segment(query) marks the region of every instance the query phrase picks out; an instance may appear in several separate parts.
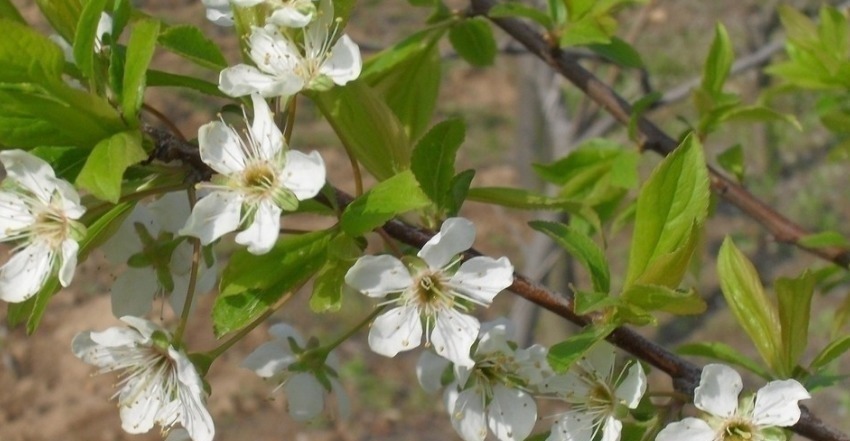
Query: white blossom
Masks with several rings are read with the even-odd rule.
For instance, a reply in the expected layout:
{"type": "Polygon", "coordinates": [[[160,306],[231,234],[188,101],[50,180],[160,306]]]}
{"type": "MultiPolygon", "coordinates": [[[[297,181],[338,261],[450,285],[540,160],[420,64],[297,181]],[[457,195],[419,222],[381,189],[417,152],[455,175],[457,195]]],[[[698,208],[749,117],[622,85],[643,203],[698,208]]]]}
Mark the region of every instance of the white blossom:
{"type": "Polygon", "coordinates": [[[339,410],[339,415],[344,418],[348,415],[349,409],[347,395],[344,389],[336,377],[338,362],[332,351],[325,359],[312,359],[301,356],[310,352],[298,352],[305,349],[305,343],[300,334],[287,324],[278,323],[268,330],[275,339],[260,346],[245,359],[242,366],[254,371],[258,376],[268,379],[277,384],[277,388],[282,388],[288,399],[287,404],[290,415],[295,419],[301,421],[313,419],[324,410],[325,396],[331,391],[335,394],[339,410]]]}
{"type": "MultiPolygon", "coordinates": [[[[485,439],[489,430],[501,441],[524,440],[531,432],[536,422],[537,412],[536,404],[530,392],[536,386],[535,382],[549,369],[546,360],[546,349],[536,344],[528,349],[515,349],[515,343],[509,341],[511,330],[509,323],[504,319],[482,324],[480,337],[473,357],[474,363],[472,367],[454,365],[455,380],[448,385],[443,396],[454,429],[465,441],[480,441],[485,439]]],[[[422,355],[417,366],[417,375],[422,386],[429,392],[437,390],[449,361],[426,351],[422,355]]]]}
{"type": "Polygon", "coordinates": [[[570,371],[563,375],[550,377],[544,381],[541,388],[544,392],[552,392],[571,405],[571,410],[560,416],[552,427],[548,441],[593,441],[601,431],[601,441],[618,441],[621,435],[622,425],[618,418],[627,415],[627,410],[636,408],[646,390],[646,377],[640,363],[634,363],[614,377],[615,356],[613,347],[601,341],[573,365],[570,371]]]}
{"type": "Polygon", "coordinates": [[[458,265],[460,258],[458,254],[470,248],[474,240],[475,228],[469,220],[462,218],[450,218],[445,221],[439,233],[426,243],[417,255],[420,259],[412,259],[407,266],[398,259],[387,255],[361,257],[346,274],[345,279],[348,285],[370,297],[383,298],[391,294],[400,294],[382,302],[392,307],[377,317],[371,327],[368,340],[371,350],[389,357],[420,345],[423,335],[423,321],[426,344],[433,344],[436,352],[459,366],[471,367],[474,363],[469,354],[470,348],[479,333],[480,324],[477,319],[464,313],[474,304],[488,306],[498,293],[512,284],[513,267],[507,258],[474,257],[458,265]]]}
{"type": "Polygon", "coordinates": [[[793,379],[771,381],[761,388],[755,396],[746,396],[739,401],[739,395],[743,387],[742,379],[734,369],[722,364],[709,364],[703,368],[699,385],[695,390],[694,405],[706,413],[705,419],[689,417],[668,425],[656,436],[656,441],[676,441],[681,440],[704,441],[777,441],[784,440],[784,435],[776,428],[792,426],[797,423],[801,414],[798,401],[810,398],[810,394],[800,383],[793,379]]]}
{"type": "Polygon", "coordinates": [[[233,26],[233,14],[231,8],[230,0],[201,0],[206,9],[206,18],[213,23],[217,25],[226,27],[233,26]]]}
{"type": "Polygon", "coordinates": [[[51,276],[57,275],[61,285],[67,287],[72,280],[77,262],[78,243],[85,235],[85,227],[77,221],[85,211],[75,190],[69,183],[56,177],[51,167],[44,161],[22,150],[8,150],[0,152],[0,160],[6,172],[6,177],[0,184],[0,242],[17,242],[13,255],[0,269],[0,300],[16,303],[25,301],[37,293],[51,276]]]}
{"type": "MultiPolygon", "coordinates": [[[[186,192],[173,192],[165,195],[149,203],[138,203],[115,233],[102,247],[108,259],[117,264],[128,263],[128,268],[116,278],[111,287],[112,305],[113,314],[118,318],[126,315],[143,316],[150,312],[155,295],[167,295],[172,308],[177,315],[181,315],[188,290],[192,265],[193,246],[183,238],[176,237],[176,233],[191,213],[186,192]]],[[[199,267],[199,272],[195,287],[195,294],[207,293],[213,289],[217,280],[217,271],[215,257],[211,252],[208,258],[202,255],[199,267]]]]}
{"type": "Polygon", "coordinates": [[[152,322],[136,317],[126,316],[121,318],[130,328],[113,327],[101,332],[82,332],[75,337],[72,343],[73,352],[80,359],[99,368],[99,373],[120,371],[121,378],[117,385],[119,389],[116,393],[123,430],[131,434],[146,433],[157,423],[166,432],[178,423],[185,429],[193,441],[212,441],[214,434],[213,420],[205,406],[205,393],[203,383],[195,367],[183,351],[171,345],[169,333],[152,322]]]}
{"type": "Polygon", "coordinates": [[[253,122],[243,139],[232,127],[218,121],[205,124],[199,131],[199,147],[202,160],[220,174],[209,184],[200,184],[199,187],[209,189],[210,193],[198,201],[180,234],[198,237],[203,245],[207,245],[227,233],[242,228],[235,241],[248,247],[248,251],[254,254],[263,254],[271,249],[279,235],[280,217],[283,210],[291,211],[296,209],[299,201],[311,198],[321,190],[325,181],[324,162],[317,151],[306,154],[288,149],[282,134],[275,124],[268,106],[259,95],[252,95],[254,110],[253,122]]]}
{"type": "Polygon", "coordinates": [[[234,97],[257,93],[267,98],[292,95],[304,89],[328,89],[332,84],[343,85],[359,76],[362,68],[362,62],[358,46],[345,34],[336,39],[337,24],[334,18],[332,1],[322,0],[315,19],[303,29],[303,44],[296,43],[289,34],[283,34],[276,25],[271,24],[261,28],[255,27],[248,39],[249,55],[255,66],[241,64],[224,69],[220,75],[220,89],[225,93],[234,97]]]}
{"type": "Polygon", "coordinates": [[[316,7],[313,0],[232,0],[234,5],[241,7],[252,7],[257,5],[264,4],[272,10],[267,20],[268,23],[283,27],[294,28],[302,28],[312,21],[316,13],[316,7]]]}

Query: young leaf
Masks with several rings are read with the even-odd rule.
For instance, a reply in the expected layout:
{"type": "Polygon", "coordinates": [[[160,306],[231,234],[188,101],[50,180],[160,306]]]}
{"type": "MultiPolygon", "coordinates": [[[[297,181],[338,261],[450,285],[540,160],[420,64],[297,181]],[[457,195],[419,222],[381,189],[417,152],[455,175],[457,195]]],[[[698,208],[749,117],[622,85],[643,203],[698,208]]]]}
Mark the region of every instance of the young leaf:
{"type": "Polygon", "coordinates": [[[713,97],[720,95],[734,60],[734,55],[728,33],[723,25],[718,23],[715,30],[715,36],[705,63],[702,80],[701,89],[713,97]]]}
{"type": "Polygon", "coordinates": [[[98,37],[97,32],[98,24],[107,2],[107,0],[89,0],[83,7],[76,30],[73,41],[73,52],[75,63],[85,78],[95,78],[95,69],[94,65],[95,53],[95,42],[98,37]]]}
{"type": "Polygon", "coordinates": [[[0,27],[3,33],[0,43],[0,83],[35,83],[42,84],[60,79],[64,66],[64,59],[61,49],[54,43],[30,27],[5,18],[0,18],[0,27]]]}
{"type": "Polygon", "coordinates": [[[676,353],[683,355],[700,356],[720,361],[741,367],[767,380],[773,379],[770,373],[757,363],[745,355],[728,345],[718,342],[699,342],[684,345],[677,348],[676,353]]]}
{"type": "Polygon", "coordinates": [[[606,44],[589,44],[588,48],[600,55],[624,67],[635,69],[640,69],[644,67],[640,54],[627,42],[617,37],[612,37],[610,42],[606,44]]]}
{"type": "Polygon", "coordinates": [[[17,22],[21,24],[26,25],[27,24],[14,5],[10,0],[0,0],[0,18],[8,19],[8,20],[17,22]]]}
{"type": "Polygon", "coordinates": [[[520,17],[532,20],[544,27],[548,29],[552,28],[553,24],[552,20],[545,12],[541,11],[534,7],[517,2],[512,2],[508,3],[498,3],[491,8],[488,13],[488,17],[496,18],[507,17],[520,17]]]}
{"type": "Polygon", "coordinates": [[[423,136],[414,148],[411,157],[411,169],[424,193],[441,209],[446,209],[450,201],[456,154],[465,137],[465,125],[461,119],[451,119],[437,124],[423,136]]]}
{"type": "Polygon", "coordinates": [[[678,315],[692,315],[704,313],[707,306],[705,302],[696,291],[692,289],[687,291],[672,289],[665,286],[636,284],[627,289],[621,296],[621,300],[635,306],[648,311],[661,311],[678,315]]]}
{"type": "Polygon", "coordinates": [[[796,367],[808,344],[808,332],[811,309],[811,300],[814,293],[815,279],[808,271],[797,278],[792,279],[782,278],[776,280],[774,287],[778,302],[778,312],[781,329],[783,356],[786,371],[791,372],[796,367]]]}
{"type": "Polygon", "coordinates": [[[483,19],[476,17],[477,18],[465,19],[450,28],[449,33],[449,40],[454,48],[463,59],[475,66],[486,66],[492,64],[497,52],[497,47],[489,24],[483,19]]]}
{"type": "Polygon", "coordinates": [[[345,275],[362,253],[361,249],[356,240],[345,234],[339,234],[330,241],[328,258],[323,267],[318,271],[313,286],[313,291],[309,302],[311,310],[318,313],[338,311],[341,307],[343,293],[346,288],[345,275]]]}
{"type": "Polygon", "coordinates": [[[211,40],[207,38],[199,28],[189,25],[181,25],[177,26],[172,26],[166,29],[159,35],[158,42],[162,47],[183,57],[201,66],[218,71],[228,66],[227,62],[218,46],[211,40]]]}
{"type": "Polygon", "coordinates": [[[394,217],[406,212],[427,206],[430,202],[427,196],[421,189],[412,172],[405,171],[378,184],[367,192],[353,201],[344,211],[340,220],[341,227],[349,236],[354,237],[360,236],[382,225],[394,217]]]}
{"type": "Polygon", "coordinates": [[[384,180],[409,167],[410,157],[410,143],[402,125],[392,111],[369,86],[359,80],[355,80],[342,87],[335,87],[327,91],[313,95],[314,100],[348,151],[371,173],[379,180],[384,180]]]}
{"type": "Polygon", "coordinates": [[[64,39],[69,42],[73,42],[76,32],[77,26],[82,9],[82,5],[81,0],[65,0],[61,1],[51,0],[35,0],[38,7],[53,29],[64,39]]]}
{"type": "Polygon", "coordinates": [[[152,58],[159,32],[160,24],[158,20],[146,19],[135,23],[127,47],[127,58],[124,68],[122,109],[127,120],[135,121],[143,101],[147,68],[152,58]]]}
{"type": "Polygon", "coordinates": [[[551,347],[548,353],[548,361],[553,370],[557,373],[564,373],[577,361],[598,342],[606,338],[617,327],[610,324],[594,324],[585,327],[582,331],[551,347]]]}
{"type": "Polygon", "coordinates": [[[710,191],[707,171],[700,142],[691,135],[655,169],[638,196],[634,231],[632,239],[625,289],[639,280],[646,284],[662,284],[675,289],[680,281],[695,244],[695,237],[707,214],[710,191]],[[666,269],[658,266],[662,263],[679,272],[667,274],[665,281],[644,279],[644,274],[651,270],[656,275],[664,274],[666,269]]]}
{"type": "Polygon", "coordinates": [[[731,239],[727,237],[724,241],[718,256],[717,268],[722,291],[730,309],[739,323],[752,340],[764,361],[775,371],[783,377],[791,372],[784,372],[783,365],[780,361],[781,333],[776,310],[766,296],[762,284],[754,267],[747,257],[742,253],[737,248],[731,239]]]}
{"type": "Polygon", "coordinates": [[[850,349],[850,336],[842,336],[831,342],[816,356],[810,365],[810,369],[814,371],[818,371],[825,367],[830,363],[845,353],[850,349]]]}
{"type": "Polygon", "coordinates": [[[206,95],[224,98],[230,98],[220,90],[217,84],[194,77],[165,72],[152,69],[148,69],[146,77],[146,81],[147,87],[180,87],[194,90],[206,95]]]}
{"type": "Polygon", "coordinates": [[[299,235],[284,237],[265,255],[254,255],[245,250],[240,250],[234,253],[222,275],[220,296],[216,299],[213,309],[213,318],[214,332],[217,337],[241,329],[265,312],[279,300],[287,292],[298,286],[319,270],[327,258],[328,246],[333,235],[328,229],[299,235]]]}
{"type": "Polygon", "coordinates": [[[559,245],[565,249],[579,261],[590,273],[595,292],[608,293],[610,289],[610,276],[608,264],[602,251],[593,240],[580,232],[566,225],[557,223],[540,221],[533,221],[528,224],[536,230],[541,232],[552,238],[559,245]]]}
{"type": "Polygon", "coordinates": [[[720,166],[726,171],[733,174],[736,178],[738,182],[742,182],[745,172],[744,156],[741,144],[735,144],[735,145],[725,150],[717,156],[717,160],[720,166]]]}
{"type": "Polygon", "coordinates": [[[99,142],[92,151],[76,180],[76,184],[92,193],[97,198],[114,203],[118,201],[121,194],[122,177],[126,168],[147,158],[147,155],[142,147],[139,131],[127,131],[118,133],[99,142]]]}

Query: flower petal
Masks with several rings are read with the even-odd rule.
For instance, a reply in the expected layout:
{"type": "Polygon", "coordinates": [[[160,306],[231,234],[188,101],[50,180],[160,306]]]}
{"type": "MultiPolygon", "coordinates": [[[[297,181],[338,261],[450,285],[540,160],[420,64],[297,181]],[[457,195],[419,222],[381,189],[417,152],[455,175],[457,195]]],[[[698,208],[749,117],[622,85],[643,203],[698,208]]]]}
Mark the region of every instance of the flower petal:
{"type": "Polygon", "coordinates": [[[551,428],[550,435],[546,441],[592,441],[594,430],[593,418],[578,412],[569,412],[560,417],[551,428]]]}
{"type": "Polygon", "coordinates": [[[263,378],[270,378],[286,370],[293,363],[297,361],[297,357],[291,352],[288,341],[284,340],[274,340],[261,345],[245,358],[241,365],[243,367],[252,370],[259,376],[263,378]]]}
{"type": "Polygon", "coordinates": [[[798,401],[811,398],[805,387],[796,380],[790,379],[769,382],[757,392],[753,413],[753,422],[759,426],[767,426],[788,427],[797,423],[801,414],[798,401]]]}
{"type": "Polygon", "coordinates": [[[536,404],[533,398],[525,392],[500,385],[496,385],[493,391],[493,396],[488,408],[488,426],[498,439],[503,441],[518,440],[524,440],[531,432],[536,422],[537,416],[536,404]]]}
{"type": "Polygon", "coordinates": [[[430,340],[436,352],[459,366],[472,367],[475,363],[470,357],[470,349],[479,333],[480,323],[476,318],[459,312],[453,309],[446,309],[437,314],[433,330],[431,333],[430,340]]]}
{"type": "Polygon", "coordinates": [[[289,28],[302,28],[311,22],[313,17],[313,13],[305,14],[301,13],[297,8],[290,6],[284,6],[274,11],[268,19],[267,21],[276,25],[289,28]]]}
{"type": "Polygon", "coordinates": [[[384,297],[389,294],[403,291],[411,286],[414,282],[408,270],[401,261],[391,255],[382,255],[378,256],[361,256],[347,272],[345,278],[346,284],[368,296],[377,298],[384,297]]]}
{"type": "Polygon", "coordinates": [[[225,234],[235,230],[239,227],[243,196],[236,192],[216,191],[198,201],[184,227],[179,231],[180,235],[198,237],[203,245],[208,245],[225,234]]]}
{"type": "Polygon", "coordinates": [[[719,417],[728,418],[736,413],[738,406],[738,396],[743,386],[741,376],[733,369],[723,364],[709,364],[703,368],[699,385],[695,390],[694,405],[699,409],[719,417]]]}
{"type": "Polygon", "coordinates": [[[290,378],[283,386],[287,399],[287,404],[289,413],[295,420],[302,421],[313,419],[321,413],[324,407],[324,401],[325,389],[313,375],[306,373],[300,373],[290,378]]]}
{"type": "Polygon", "coordinates": [[[421,343],[422,335],[422,328],[418,310],[413,307],[402,306],[387,311],[377,317],[372,324],[368,338],[369,347],[376,353],[389,357],[393,357],[400,352],[415,348],[421,343]]]}
{"type": "Polygon", "coordinates": [[[636,408],[647,388],[647,383],[645,374],[641,364],[636,361],[629,369],[626,377],[617,387],[615,393],[616,398],[623,402],[623,404],[632,409],[636,408]]]}
{"type": "Polygon", "coordinates": [[[347,391],[337,379],[331,378],[330,380],[332,391],[336,398],[338,411],[338,417],[341,419],[346,419],[350,416],[351,410],[350,402],[347,391]]]}
{"type": "Polygon", "coordinates": [[[362,68],[362,61],[360,51],[358,45],[351,40],[347,35],[342,35],[334,45],[330,52],[330,57],[320,66],[320,73],[326,75],[337,85],[343,85],[355,79],[360,75],[362,68]]]}
{"type": "Polygon", "coordinates": [[[61,286],[65,287],[69,286],[73,278],[77,264],[77,253],[80,245],[75,241],[70,239],[66,239],[61,244],[61,259],[58,272],[58,276],[61,286]]]}
{"type": "Polygon", "coordinates": [[[420,384],[426,392],[433,393],[442,388],[442,375],[449,366],[450,362],[446,359],[437,355],[431,351],[426,350],[422,352],[417,362],[416,369],[417,378],[420,384]]]}
{"type": "Polygon", "coordinates": [[[485,416],[484,401],[484,397],[474,388],[466,390],[457,394],[455,398],[451,396],[451,388],[447,390],[446,400],[448,409],[450,414],[452,426],[461,437],[466,441],[483,441],[487,435],[487,421],[485,416]]]}
{"type": "Polygon", "coordinates": [[[269,328],[269,334],[280,340],[287,341],[288,346],[288,339],[292,339],[301,347],[305,347],[305,341],[299,332],[292,326],[286,323],[276,323],[269,328]]]}
{"type": "Polygon", "coordinates": [[[713,441],[715,438],[715,431],[704,421],[700,419],[690,417],[668,425],[656,436],[655,441],[713,441]]]}
{"type": "Polygon", "coordinates": [[[248,228],[236,235],[235,240],[239,244],[247,246],[250,253],[257,255],[261,255],[270,251],[276,242],[279,235],[281,209],[268,200],[263,200],[258,204],[252,224],[248,228]]]}
{"type": "Polygon", "coordinates": [[[166,335],[171,335],[164,328],[151,321],[140,317],[132,316],[121,316],[119,319],[137,331],[143,337],[138,341],[147,340],[156,332],[160,332],[166,335]]]}
{"type": "Polygon", "coordinates": [[[273,25],[268,25],[263,28],[254,27],[250,36],[248,44],[250,48],[249,55],[259,69],[268,74],[277,77],[295,75],[296,68],[303,60],[300,52],[295,44],[279,32],[278,28],[273,25]]]}
{"type": "Polygon", "coordinates": [[[55,187],[56,178],[53,170],[47,162],[33,155],[22,150],[14,149],[16,150],[7,150],[0,152],[0,161],[5,169],[7,178],[15,181],[31,192],[40,200],[44,202],[49,202],[55,187]]]}
{"type": "Polygon", "coordinates": [[[305,200],[314,197],[321,190],[325,183],[326,179],[326,169],[321,155],[317,152],[313,150],[309,155],[298,151],[291,150],[286,152],[286,162],[280,177],[281,181],[281,185],[289,190],[295,195],[298,200],[305,200]]]}
{"type": "Polygon", "coordinates": [[[266,101],[258,94],[251,94],[254,112],[251,128],[251,133],[255,147],[258,151],[260,159],[267,160],[273,160],[285,147],[283,136],[274,121],[272,114],[266,101]]]}
{"type": "Polygon", "coordinates": [[[239,97],[256,93],[266,98],[292,95],[303,88],[303,80],[296,75],[276,76],[265,73],[253,66],[239,64],[222,70],[219,77],[219,89],[226,94],[233,97],[239,97]]]}
{"type": "Polygon", "coordinates": [[[0,192],[0,241],[19,234],[21,230],[30,226],[37,222],[36,216],[32,213],[30,208],[24,201],[19,194],[8,192],[0,192]]]}
{"type": "Polygon", "coordinates": [[[480,304],[489,305],[497,294],[508,287],[513,283],[513,267],[506,257],[495,260],[491,258],[482,256],[473,258],[463,263],[448,283],[457,292],[480,304]]]}
{"type": "Polygon", "coordinates": [[[622,427],[622,423],[614,417],[610,415],[606,417],[602,432],[602,436],[601,441],[619,441],[621,436],[622,427]]]}
{"type": "Polygon", "coordinates": [[[177,387],[181,406],[179,417],[180,422],[190,435],[193,441],[212,441],[215,432],[213,420],[205,405],[205,394],[202,381],[195,367],[184,353],[169,346],[168,350],[169,356],[174,362],[178,380],[181,384],[177,387]]]}
{"type": "Polygon", "coordinates": [[[457,217],[447,219],[441,227],[440,231],[431,238],[422,248],[417,255],[423,259],[433,269],[440,269],[447,265],[458,254],[467,250],[472,246],[475,236],[475,228],[472,222],[464,218],[457,217]]]}
{"type": "Polygon", "coordinates": [[[33,243],[14,254],[0,270],[0,300],[12,303],[23,302],[37,293],[44,285],[47,279],[53,272],[53,250],[45,243],[33,243]]]}
{"type": "Polygon", "coordinates": [[[134,379],[129,383],[124,385],[119,395],[120,408],[119,413],[122,424],[122,429],[128,433],[133,434],[146,433],[152,428],[159,412],[164,404],[160,395],[155,392],[156,388],[138,384],[143,379],[134,379]]]}
{"type": "Polygon", "coordinates": [[[157,225],[163,230],[170,232],[175,233],[183,226],[191,211],[189,203],[189,199],[186,192],[180,191],[166,194],[147,204],[147,209],[157,225]]]}
{"type": "Polygon", "coordinates": [[[113,283],[111,287],[111,296],[112,312],[115,317],[130,316],[142,317],[150,312],[154,296],[158,288],[158,284],[155,272],[150,268],[127,268],[113,283]]]}

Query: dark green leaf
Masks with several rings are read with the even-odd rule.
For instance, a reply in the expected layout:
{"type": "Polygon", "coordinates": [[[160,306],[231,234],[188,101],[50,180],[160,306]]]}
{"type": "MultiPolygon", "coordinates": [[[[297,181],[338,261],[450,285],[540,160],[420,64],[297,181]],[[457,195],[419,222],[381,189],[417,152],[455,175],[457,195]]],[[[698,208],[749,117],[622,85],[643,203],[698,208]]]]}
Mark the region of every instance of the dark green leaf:
{"type": "Polygon", "coordinates": [[[411,170],[420,184],[422,191],[441,209],[446,209],[450,202],[453,179],[455,174],[455,156],[465,137],[465,125],[461,119],[451,119],[437,124],[423,136],[414,148],[411,158],[411,170]]]}
{"type": "Polygon", "coordinates": [[[552,19],[546,13],[535,8],[518,2],[511,2],[507,3],[499,3],[492,7],[488,12],[488,16],[493,18],[512,17],[520,17],[532,20],[544,27],[548,29],[553,27],[552,19]]]}
{"type": "Polygon", "coordinates": [[[180,87],[194,90],[202,93],[206,95],[215,96],[225,98],[229,98],[227,95],[220,91],[217,84],[193,77],[160,71],[152,69],[148,69],[146,79],[147,87],[180,87]]]}
{"type": "Polygon", "coordinates": [[[741,367],[765,379],[773,379],[768,371],[751,359],[730,346],[719,342],[699,342],[684,345],[679,347],[676,352],[682,355],[700,356],[720,361],[741,367]]]}
{"type": "Polygon", "coordinates": [[[430,202],[428,198],[422,191],[412,172],[405,171],[378,184],[367,192],[353,201],[344,211],[341,217],[340,224],[342,228],[349,236],[354,237],[360,236],[382,225],[394,217],[406,212],[427,206],[430,202]]]}
{"type": "Polygon", "coordinates": [[[606,44],[589,44],[588,48],[600,55],[614,62],[619,65],[629,68],[640,69],[644,67],[640,54],[627,42],[617,37],[612,37],[610,42],[606,44]]]}
{"type": "Polygon", "coordinates": [[[486,66],[492,64],[498,50],[489,24],[482,18],[464,19],[450,28],[448,37],[453,47],[463,59],[475,66],[486,66]]]}
{"type": "Polygon", "coordinates": [[[738,321],[754,343],[764,361],[782,376],[787,376],[791,372],[783,372],[783,365],[780,361],[781,335],[776,309],[766,297],[762,284],[754,267],[748,258],[739,251],[731,239],[727,237],[720,249],[717,265],[722,290],[730,309],[738,321]]]}
{"type": "Polygon", "coordinates": [[[580,332],[553,346],[549,349],[548,356],[549,364],[556,373],[564,373],[597,343],[607,337],[617,326],[607,324],[594,324],[586,327],[580,332]]]}
{"type": "Polygon", "coordinates": [[[312,311],[317,313],[338,311],[342,305],[342,296],[346,287],[345,276],[362,252],[355,239],[341,233],[330,242],[328,260],[319,271],[314,282],[312,294],[310,298],[310,307],[312,311]]]}
{"type": "Polygon", "coordinates": [[[189,25],[180,25],[178,26],[172,26],[164,30],[159,36],[158,41],[160,45],[166,49],[184,57],[191,61],[196,63],[201,66],[218,71],[228,66],[227,62],[218,46],[211,40],[207,38],[199,28],[189,25]]]}
{"type": "Polygon", "coordinates": [[[566,225],[557,223],[540,221],[533,221],[528,224],[536,230],[548,235],[559,245],[565,249],[579,261],[590,273],[595,292],[608,293],[610,289],[610,275],[607,261],[602,251],[592,239],[584,234],[566,225]]]}
{"type": "Polygon", "coordinates": [[[124,69],[122,109],[127,120],[132,121],[136,119],[144,97],[146,74],[148,66],[153,56],[160,25],[158,20],[146,19],[135,22],[127,47],[127,57],[124,69]]]}
{"type": "Polygon", "coordinates": [[[811,363],[810,368],[811,370],[818,371],[825,367],[830,363],[840,357],[850,349],[850,336],[842,336],[831,342],[822,350],[818,354],[811,363]]]}
{"type": "Polygon", "coordinates": [[[735,144],[735,145],[725,150],[720,154],[717,157],[718,162],[723,169],[728,172],[733,174],[739,182],[743,181],[745,171],[744,156],[741,144],[735,144]]]}
{"type": "Polygon", "coordinates": [[[475,169],[468,169],[459,173],[452,178],[451,184],[450,197],[447,203],[446,214],[449,218],[457,215],[468,195],[471,183],[475,174],[475,169]]]}
{"type": "Polygon", "coordinates": [[[21,24],[25,25],[27,24],[15,6],[11,2],[10,0],[0,0],[0,18],[2,18],[17,22],[21,24]]]}
{"type": "Polygon", "coordinates": [[[147,158],[146,154],[141,145],[141,138],[138,131],[128,131],[118,133],[99,142],[92,151],[76,180],[76,184],[82,188],[87,190],[100,199],[116,204],[121,194],[122,177],[126,168],[147,158]]]}
{"type": "Polygon", "coordinates": [[[799,362],[808,344],[808,332],[812,297],[814,293],[815,279],[808,271],[797,278],[792,279],[786,278],[780,278],[775,282],[774,287],[778,301],[777,306],[781,330],[781,339],[786,372],[792,372],[799,362]]]}

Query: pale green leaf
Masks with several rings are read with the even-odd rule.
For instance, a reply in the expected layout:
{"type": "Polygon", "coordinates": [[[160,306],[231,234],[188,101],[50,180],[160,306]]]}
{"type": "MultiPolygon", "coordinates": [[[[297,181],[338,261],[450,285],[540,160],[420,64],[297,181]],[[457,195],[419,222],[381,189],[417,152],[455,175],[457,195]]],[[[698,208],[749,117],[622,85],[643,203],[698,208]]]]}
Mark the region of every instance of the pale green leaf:
{"type": "Polygon", "coordinates": [[[127,59],[124,67],[122,108],[126,119],[130,121],[134,121],[143,102],[147,69],[153,56],[160,25],[158,20],[146,19],[135,22],[127,47],[127,59]]]}
{"type": "Polygon", "coordinates": [[[76,184],[98,198],[116,204],[121,195],[122,176],[128,167],[148,158],[141,144],[141,137],[138,131],[127,131],[118,133],[99,142],[92,151],[76,180],[76,184]]]}
{"type": "Polygon", "coordinates": [[[349,236],[356,237],[364,234],[382,225],[394,217],[406,212],[427,206],[430,202],[427,196],[421,189],[412,172],[405,171],[378,184],[349,204],[344,211],[340,220],[341,227],[349,236]]]}

